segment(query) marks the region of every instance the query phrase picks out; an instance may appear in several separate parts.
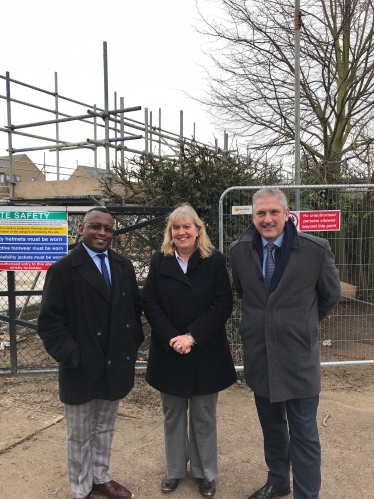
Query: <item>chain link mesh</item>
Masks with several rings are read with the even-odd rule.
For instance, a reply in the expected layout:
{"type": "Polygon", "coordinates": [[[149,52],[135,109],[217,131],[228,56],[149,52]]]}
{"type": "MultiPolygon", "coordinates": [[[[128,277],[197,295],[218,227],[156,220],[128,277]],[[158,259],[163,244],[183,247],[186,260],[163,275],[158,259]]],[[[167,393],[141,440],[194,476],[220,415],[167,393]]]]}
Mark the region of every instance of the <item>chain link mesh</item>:
{"type": "MultiPolygon", "coordinates": [[[[57,367],[57,363],[45,352],[42,342],[37,334],[36,326],[41,300],[41,294],[44,284],[46,272],[15,271],[15,291],[19,292],[32,290],[41,292],[38,296],[16,296],[16,317],[26,322],[16,327],[17,370],[26,369],[30,371],[57,367]]],[[[147,275],[152,252],[160,248],[162,240],[165,223],[161,222],[154,225],[147,226],[121,235],[114,235],[111,247],[118,253],[128,257],[133,262],[139,286],[142,286],[147,275]]],[[[11,366],[9,323],[3,319],[0,323],[0,371],[8,371],[11,366]]],[[[114,215],[116,231],[154,218],[152,214],[114,215]]],[[[83,220],[84,214],[70,214],[68,218],[69,224],[69,245],[79,241],[79,225],[83,220]]],[[[8,296],[0,296],[0,315],[8,316],[8,296]]],[[[150,329],[144,318],[145,341],[139,350],[148,351],[150,329]]],[[[7,291],[8,285],[6,271],[0,271],[0,291],[7,291]]]]}
{"type": "MultiPolygon", "coordinates": [[[[309,233],[328,240],[334,253],[341,280],[343,298],[331,315],[320,323],[321,361],[325,364],[354,362],[361,363],[374,362],[374,186],[369,185],[355,186],[345,186],[308,186],[300,188],[300,211],[319,210],[341,210],[341,229],[337,231],[310,231],[309,233]]],[[[222,205],[223,252],[227,256],[229,273],[231,273],[229,258],[229,247],[232,241],[238,239],[252,221],[251,215],[232,215],[232,208],[236,206],[252,206],[252,194],[260,188],[242,188],[238,187],[224,194],[222,205]]],[[[243,353],[239,330],[241,318],[241,301],[235,293],[233,313],[227,324],[228,335],[233,356],[237,365],[243,365],[243,353]]],[[[291,211],[295,210],[295,188],[279,186],[286,193],[291,211]]]]}

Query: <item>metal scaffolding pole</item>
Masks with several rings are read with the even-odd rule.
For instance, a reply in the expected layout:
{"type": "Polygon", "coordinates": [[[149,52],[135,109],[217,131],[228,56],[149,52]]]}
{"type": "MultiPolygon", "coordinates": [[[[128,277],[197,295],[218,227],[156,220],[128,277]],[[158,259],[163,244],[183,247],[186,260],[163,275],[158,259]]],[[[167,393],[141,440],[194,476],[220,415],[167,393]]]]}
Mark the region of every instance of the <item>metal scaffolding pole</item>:
{"type": "Polygon", "coordinates": [[[183,149],[183,110],[180,110],[180,133],[179,137],[180,153],[180,157],[182,157],[183,149]]]}
{"type": "MultiPolygon", "coordinates": [[[[160,133],[155,130],[153,130],[153,134],[173,141],[178,143],[179,145],[180,140],[180,136],[175,136],[167,135],[163,133],[160,133]]],[[[144,125],[140,126],[131,124],[127,121],[124,122],[124,125],[133,128],[137,130],[143,131],[146,133],[149,127],[148,126],[148,120],[146,120],[147,122],[147,127],[144,125]]],[[[120,124],[120,120],[119,120],[115,118],[109,118],[110,121],[116,123],[120,124]]],[[[145,110],[147,109],[149,108],[145,108],[145,110]]],[[[168,132],[166,133],[170,133],[172,132],[168,132]]]]}
{"type": "MultiPolygon", "coordinates": [[[[55,109],[50,109],[39,106],[16,99],[10,98],[11,102],[27,106],[36,109],[54,114],[55,114],[55,109]]],[[[85,123],[91,124],[92,123],[83,119],[84,115],[80,117],[74,117],[65,113],[59,111],[59,115],[70,119],[78,119],[85,123]]],[[[42,124],[55,123],[57,120],[51,120],[46,122],[44,122],[28,124],[27,123],[27,127],[36,126],[42,124]]],[[[102,116],[102,112],[97,112],[96,110],[97,116],[102,116]]],[[[0,98],[6,100],[6,96],[0,95],[0,98]]],[[[98,124],[99,127],[105,128],[105,125],[101,124],[98,124]]],[[[14,128],[22,127],[26,126],[26,125],[18,125],[14,128]]],[[[91,107],[82,103],[81,103],[82,106],[91,107]]],[[[86,118],[90,118],[91,115],[87,115],[86,118]]],[[[64,121],[60,118],[59,123],[64,121]]],[[[109,129],[115,130],[113,127],[109,129]]],[[[95,115],[92,112],[92,116],[95,115]]],[[[12,82],[12,79],[9,80],[12,82]]],[[[61,96],[58,98],[62,98],[61,96]]],[[[63,120],[68,121],[70,120],[63,120]]]]}
{"type": "MultiPolygon", "coordinates": [[[[97,115],[95,114],[94,119],[94,140],[97,140],[97,115]]],[[[97,169],[97,148],[94,148],[94,168],[97,169]]],[[[96,114],[96,112],[96,103],[94,106],[94,110],[96,114]]]]}
{"type": "MultiPolygon", "coordinates": [[[[58,108],[58,81],[57,72],[54,73],[55,79],[55,103],[56,129],[56,142],[60,141],[59,140],[59,125],[58,121],[59,117],[58,108]]],[[[60,149],[56,148],[56,158],[57,176],[57,180],[60,180],[60,175],[59,154],[59,150],[60,149]]]]}
{"type": "MultiPolygon", "coordinates": [[[[113,110],[109,110],[108,113],[102,112],[96,112],[90,109],[86,109],[89,116],[93,116],[95,115],[104,119],[106,114],[110,115],[108,116],[113,115],[120,114],[124,112],[131,112],[141,110],[141,106],[132,106],[134,107],[119,109],[113,110]]],[[[108,118],[112,121],[115,121],[115,118],[108,118]]],[[[136,128],[136,126],[131,124],[128,125],[135,128],[136,128]]],[[[134,121],[136,120],[132,120],[128,118],[129,121],[134,121]]],[[[111,130],[115,130],[114,128],[111,130]]],[[[119,123],[119,121],[116,122],[119,123]]]]}
{"type": "Polygon", "coordinates": [[[147,155],[149,151],[148,146],[148,108],[145,108],[144,111],[144,120],[145,144],[145,152],[147,155]]]}
{"type": "MultiPolygon", "coordinates": [[[[14,153],[22,153],[26,152],[47,150],[50,152],[55,152],[57,148],[50,145],[49,146],[31,147],[27,148],[13,149],[14,153]]],[[[87,146],[86,142],[81,143],[67,144],[62,146],[58,146],[58,150],[65,149],[69,149],[67,150],[73,149],[82,148],[86,146],[91,148],[91,146],[87,146]]]]}
{"type": "Polygon", "coordinates": [[[106,169],[109,173],[110,167],[109,131],[109,112],[108,89],[108,69],[107,46],[107,42],[103,41],[103,52],[104,74],[104,102],[105,112],[104,116],[105,124],[105,157],[106,169]]]}
{"type": "Polygon", "coordinates": [[[16,331],[17,333],[16,320],[16,297],[15,292],[16,288],[15,281],[15,271],[7,271],[7,276],[8,294],[9,292],[8,301],[9,330],[10,350],[10,367],[12,376],[17,373],[17,338],[16,331]]]}
{"type": "MultiPolygon", "coordinates": [[[[55,94],[54,92],[48,91],[39,87],[36,87],[32,85],[14,79],[10,79],[11,83],[15,83],[40,92],[45,93],[49,95],[54,96],[55,94]]],[[[80,105],[87,107],[91,107],[91,105],[89,104],[83,103],[67,97],[60,95],[59,94],[59,98],[80,105]]],[[[4,76],[0,75],[0,79],[6,79],[4,76]]],[[[103,109],[99,108],[97,108],[101,111],[105,111],[103,109]]]]}
{"type": "MultiPolygon", "coordinates": [[[[300,35],[301,23],[300,0],[295,0],[295,12],[294,16],[295,28],[295,181],[294,179],[295,185],[300,185],[301,181],[300,168],[300,35]]],[[[300,211],[300,189],[295,189],[295,209],[300,211]]]]}
{"type": "MultiPolygon", "coordinates": [[[[36,122],[18,125],[12,126],[13,130],[15,130],[27,128],[31,128],[37,126],[41,126],[55,123],[57,125],[60,123],[68,122],[73,121],[81,121],[87,118],[91,118],[95,115],[92,113],[83,115],[76,116],[72,116],[64,118],[52,120],[36,122]]],[[[57,137],[56,142],[59,142],[59,139],[57,137]]]]}
{"type": "Polygon", "coordinates": [[[6,86],[7,108],[7,120],[8,144],[9,166],[9,180],[10,198],[12,199],[14,196],[14,191],[13,170],[13,160],[12,156],[13,152],[12,143],[12,135],[11,114],[11,110],[10,87],[10,79],[9,72],[6,72],[6,86]]]}
{"type": "Polygon", "coordinates": [[[153,151],[152,138],[152,120],[153,114],[152,116],[152,111],[150,111],[150,153],[151,155],[153,151]]]}
{"type": "MultiPolygon", "coordinates": [[[[158,128],[160,134],[161,132],[161,108],[159,108],[159,126],[158,128]]],[[[159,135],[159,157],[161,157],[161,135],[159,135]]]]}
{"type": "MultiPolygon", "coordinates": [[[[114,92],[114,108],[117,109],[117,92],[114,92]]],[[[118,159],[117,155],[118,153],[116,148],[115,153],[115,164],[117,167],[117,163],[118,159]]],[[[115,138],[117,138],[117,129],[115,129],[115,138]]]]}
{"type": "MultiPolygon", "coordinates": [[[[6,95],[0,95],[0,99],[6,99],[7,103],[8,123],[6,127],[0,128],[0,132],[6,132],[8,136],[9,174],[10,196],[14,197],[13,155],[18,152],[49,150],[56,153],[56,167],[57,179],[60,180],[61,172],[60,159],[60,151],[82,148],[92,149],[94,153],[94,167],[98,168],[97,147],[105,147],[105,156],[106,170],[110,171],[110,148],[115,149],[115,162],[119,161],[118,150],[121,155],[120,161],[123,168],[125,163],[125,151],[132,152],[139,155],[153,153],[154,142],[158,141],[158,153],[160,158],[162,153],[161,147],[165,145],[165,157],[175,157],[182,154],[182,146],[184,141],[196,142],[195,122],[193,126],[193,136],[187,139],[183,135],[183,111],[180,112],[180,128],[179,133],[169,132],[161,128],[161,109],[159,109],[158,128],[155,124],[152,111],[148,115],[148,107],[144,111],[144,122],[129,118],[125,120],[124,113],[140,110],[140,106],[129,108],[124,108],[124,101],[121,97],[120,109],[117,109],[117,92],[114,93],[114,110],[109,110],[108,85],[108,63],[107,42],[103,42],[104,96],[104,109],[60,95],[58,89],[58,73],[54,71],[54,91],[46,90],[17,80],[11,79],[8,72],[4,76],[0,75],[0,79],[6,80],[6,95]],[[11,116],[11,106],[12,102],[53,114],[54,119],[22,124],[12,125],[11,116]],[[10,98],[10,83],[16,84],[41,93],[54,98],[54,105],[49,108],[10,98]],[[60,123],[76,121],[94,126],[93,134],[94,138],[73,142],[60,140],[60,123]],[[42,146],[14,149],[12,143],[14,135],[45,141],[42,146]],[[74,116],[61,112],[61,99],[87,108],[86,114],[81,114],[74,116]],[[52,133],[53,138],[27,133],[19,129],[43,126],[41,125],[53,125],[56,133],[52,133]],[[124,141],[135,140],[143,137],[131,132],[137,130],[144,131],[144,136],[145,145],[144,150],[131,149],[123,145],[124,141]],[[100,140],[102,134],[98,133],[98,127],[104,128],[105,140],[100,140]],[[113,131],[114,138],[109,137],[113,131]],[[168,154],[170,148],[173,155],[168,154]],[[112,126],[111,122],[119,125],[112,126]]],[[[204,146],[207,144],[197,143],[204,146]]]]}
{"type": "MultiPolygon", "coordinates": [[[[124,113],[121,113],[120,118],[120,135],[123,136],[124,136],[124,113]]],[[[122,146],[120,151],[121,163],[121,169],[124,169],[124,149],[122,146]]],[[[124,99],[122,96],[120,99],[120,107],[123,108],[124,108],[124,99]]]]}

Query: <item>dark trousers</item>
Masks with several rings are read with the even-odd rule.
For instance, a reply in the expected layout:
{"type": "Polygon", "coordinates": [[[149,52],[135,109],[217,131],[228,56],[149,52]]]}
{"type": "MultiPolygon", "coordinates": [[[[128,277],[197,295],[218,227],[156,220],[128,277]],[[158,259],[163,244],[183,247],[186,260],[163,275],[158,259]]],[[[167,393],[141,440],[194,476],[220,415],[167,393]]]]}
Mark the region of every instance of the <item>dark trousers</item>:
{"type": "Polygon", "coordinates": [[[269,469],[267,483],[276,486],[288,486],[290,479],[290,463],[292,464],[293,480],[293,489],[294,499],[318,499],[321,482],[321,452],[316,418],[319,400],[319,396],[308,398],[287,400],[279,403],[271,403],[269,399],[255,395],[256,406],[264,437],[264,446],[265,460],[269,469]]]}

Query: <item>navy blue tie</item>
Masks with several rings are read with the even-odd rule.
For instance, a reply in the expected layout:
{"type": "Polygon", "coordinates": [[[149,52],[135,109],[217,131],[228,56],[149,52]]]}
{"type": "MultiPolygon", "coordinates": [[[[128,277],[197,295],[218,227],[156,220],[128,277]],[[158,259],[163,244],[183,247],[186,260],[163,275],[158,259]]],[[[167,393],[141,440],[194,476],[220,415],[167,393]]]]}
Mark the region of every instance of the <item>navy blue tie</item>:
{"type": "Polygon", "coordinates": [[[101,271],[107,285],[109,292],[111,293],[112,290],[111,283],[109,276],[109,275],[105,261],[105,258],[108,256],[104,253],[100,253],[102,254],[97,254],[101,261],[101,271]]]}
{"type": "Polygon", "coordinates": [[[267,251],[267,255],[265,265],[265,280],[268,288],[270,291],[272,277],[274,273],[275,268],[275,264],[272,253],[273,249],[277,247],[278,246],[273,243],[266,243],[265,247],[267,251]]]}

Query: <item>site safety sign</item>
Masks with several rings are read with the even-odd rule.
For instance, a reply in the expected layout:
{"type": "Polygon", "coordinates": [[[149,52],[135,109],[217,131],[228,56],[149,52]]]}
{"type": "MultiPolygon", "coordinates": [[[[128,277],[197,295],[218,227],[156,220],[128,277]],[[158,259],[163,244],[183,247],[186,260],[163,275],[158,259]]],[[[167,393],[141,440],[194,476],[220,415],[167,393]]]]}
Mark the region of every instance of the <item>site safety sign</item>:
{"type": "Polygon", "coordinates": [[[340,210],[314,210],[312,211],[294,211],[290,212],[290,217],[299,231],[340,231],[341,215],[340,210]]]}
{"type": "Polygon", "coordinates": [[[66,212],[48,211],[28,207],[16,208],[0,207],[0,270],[47,270],[53,263],[67,254],[68,250],[68,221],[66,212]]]}

